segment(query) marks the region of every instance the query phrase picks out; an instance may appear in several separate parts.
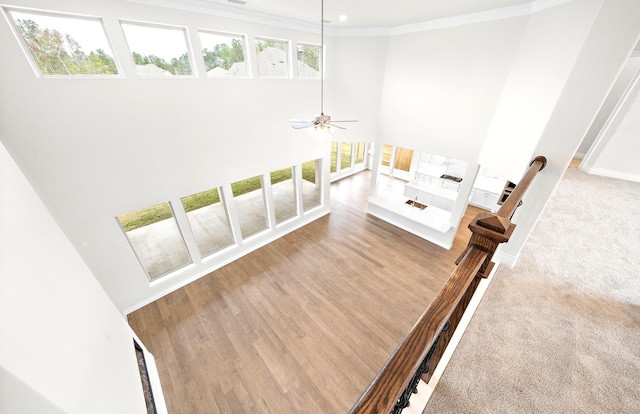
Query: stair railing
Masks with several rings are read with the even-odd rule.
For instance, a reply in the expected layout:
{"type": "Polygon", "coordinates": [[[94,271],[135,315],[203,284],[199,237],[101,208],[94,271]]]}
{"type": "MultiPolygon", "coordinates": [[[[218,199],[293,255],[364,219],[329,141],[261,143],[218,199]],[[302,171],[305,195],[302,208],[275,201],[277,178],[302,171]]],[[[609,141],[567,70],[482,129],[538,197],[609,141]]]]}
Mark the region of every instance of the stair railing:
{"type": "Polygon", "coordinates": [[[515,228],[511,218],[536,174],[546,166],[546,157],[538,156],[531,162],[528,170],[496,213],[479,213],[469,225],[472,235],[467,246],[456,262],[457,266],[443,287],[349,412],[357,414],[399,413],[408,406],[411,394],[417,392],[417,386],[420,379],[429,380],[481,279],[489,275],[493,266],[491,260],[499,244],[508,242],[515,228]]]}

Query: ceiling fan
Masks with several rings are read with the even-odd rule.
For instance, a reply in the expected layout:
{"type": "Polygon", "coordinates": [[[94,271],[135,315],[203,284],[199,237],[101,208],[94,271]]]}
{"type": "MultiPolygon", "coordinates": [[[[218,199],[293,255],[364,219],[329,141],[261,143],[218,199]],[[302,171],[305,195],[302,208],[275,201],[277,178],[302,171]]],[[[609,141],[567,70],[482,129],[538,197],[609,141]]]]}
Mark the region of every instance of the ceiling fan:
{"type": "Polygon", "coordinates": [[[292,119],[288,121],[296,124],[291,127],[295,129],[300,129],[312,127],[324,129],[326,127],[330,132],[332,127],[345,130],[347,128],[334,124],[337,122],[359,122],[356,120],[350,120],[332,121],[330,115],[324,114],[324,74],[323,70],[324,40],[324,0],[321,0],[321,44],[319,60],[319,68],[321,84],[321,109],[320,114],[312,119],[292,119]]]}

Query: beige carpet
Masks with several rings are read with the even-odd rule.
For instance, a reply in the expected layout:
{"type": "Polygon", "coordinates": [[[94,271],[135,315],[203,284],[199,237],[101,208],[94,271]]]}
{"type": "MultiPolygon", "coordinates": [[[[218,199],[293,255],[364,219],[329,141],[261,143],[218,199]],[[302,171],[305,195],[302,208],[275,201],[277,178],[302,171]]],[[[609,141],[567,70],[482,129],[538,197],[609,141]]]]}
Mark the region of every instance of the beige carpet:
{"type": "Polygon", "coordinates": [[[640,413],[640,184],[588,175],[576,170],[568,170],[529,239],[515,268],[500,266],[425,410],[428,413],[640,413]]]}

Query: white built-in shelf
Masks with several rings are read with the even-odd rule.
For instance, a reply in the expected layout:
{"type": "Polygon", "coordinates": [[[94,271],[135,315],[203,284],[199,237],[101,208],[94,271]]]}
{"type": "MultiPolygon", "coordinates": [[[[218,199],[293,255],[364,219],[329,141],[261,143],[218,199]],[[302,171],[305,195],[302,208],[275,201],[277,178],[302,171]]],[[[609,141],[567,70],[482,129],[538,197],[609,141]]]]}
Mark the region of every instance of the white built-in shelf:
{"type": "Polygon", "coordinates": [[[469,197],[469,203],[473,205],[493,212],[497,211],[500,207],[498,203],[501,197],[506,181],[506,179],[500,177],[496,174],[484,168],[481,168],[476,178],[469,197]]]}

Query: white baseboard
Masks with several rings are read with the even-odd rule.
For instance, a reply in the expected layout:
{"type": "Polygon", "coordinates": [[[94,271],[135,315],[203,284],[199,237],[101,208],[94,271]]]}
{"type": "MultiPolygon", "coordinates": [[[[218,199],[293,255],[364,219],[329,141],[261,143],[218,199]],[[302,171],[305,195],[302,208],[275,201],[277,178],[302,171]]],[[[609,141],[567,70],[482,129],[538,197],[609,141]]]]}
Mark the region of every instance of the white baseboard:
{"type": "Polygon", "coordinates": [[[518,256],[516,256],[503,252],[498,248],[498,249],[494,254],[492,260],[493,262],[497,263],[501,263],[506,265],[510,267],[514,267],[518,259],[518,256]]]}
{"type": "Polygon", "coordinates": [[[585,172],[590,174],[613,178],[620,179],[628,181],[636,182],[640,182],[640,175],[632,173],[611,170],[602,168],[592,167],[586,164],[581,170],[585,172]]]}

